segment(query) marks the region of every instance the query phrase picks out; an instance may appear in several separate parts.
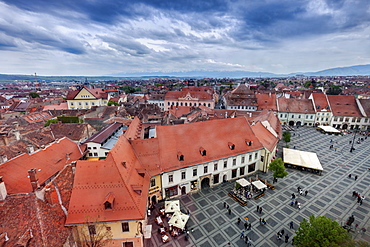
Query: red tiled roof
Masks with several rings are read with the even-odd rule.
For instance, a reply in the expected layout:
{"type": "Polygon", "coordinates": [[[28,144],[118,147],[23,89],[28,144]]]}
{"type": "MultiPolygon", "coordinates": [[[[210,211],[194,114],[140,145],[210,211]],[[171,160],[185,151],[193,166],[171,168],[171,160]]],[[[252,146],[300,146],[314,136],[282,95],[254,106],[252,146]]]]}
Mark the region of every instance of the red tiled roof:
{"type": "Polygon", "coordinates": [[[315,112],[312,101],[309,99],[294,99],[278,98],[278,108],[279,112],[301,113],[315,113],[315,112]]]}
{"type": "Polygon", "coordinates": [[[327,101],[327,96],[323,93],[312,93],[312,95],[314,103],[315,109],[317,112],[321,111],[325,109],[328,112],[332,111],[331,110],[329,106],[328,99],[327,101]]]}
{"type": "Polygon", "coordinates": [[[276,95],[274,94],[256,94],[257,100],[258,105],[257,110],[264,110],[264,109],[268,110],[277,111],[276,99],[276,95]]]}
{"type": "MultiPolygon", "coordinates": [[[[5,201],[0,204],[0,232],[6,232],[9,238],[9,242],[6,242],[6,246],[16,246],[23,241],[29,242],[25,246],[33,247],[48,246],[63,246],[71,232],[71,229],[64,226],[66,216],[59,203],[58,194],[59,194],[63,205],[67,208],[73,182],[73,174],[71,166],[66,166],[46,187],[50,190],[51,201],[45,201],[38,199],[34,193],[13,195],[7,197],[5,201]],[[29,234],[32,230],[32,239],[29,234]],[[56,189],[59,193],[57,194],[56,189]]],[[[0,245],[4,243],[0,240],[0,245]]]]}
{"type": "Polygon", "coordinates": [[[49,119],[53,118],[53,116],[47,112],[37,112],[39,113],[35,113],[29,114],[23,117],[28,123],[40,122],[44,122],[49,119]]]}
{"type": "Polygon", "coordinates": [[[370,117],[370,99],[359,99],[359,101],[361,105],[364,110],[365,113],[367,117],[370,117]]]}
{"type": "Polygon", "coordinates": [[[353,95],[328,95],[328,98],[332,112],[334,116],[342,116],[357,117],[361,117],[362,115],[359,109],[358,108],[357,104],[353,95]]]}
{"type": "Polygon", "coordinates": [[[7,189],[8,194],[25,193],[32,191],[30,180],[28,177],[28,170],[35,168],[39,179],[39,184],[43,183],[54,174],[62,169],[65,165],[81,158],[83,154],[77,144],[67,138],[64,138],[54,143],[42,150],[39,150],[32,154],[28,154],[26,153],[8,161],[0,165],[0,177],[2,175],[7,189]]]}
{"type": "Polygon", "coordinates": [[[174,116],[176,117],[180,117],[187,114],[191,111],[193,107],[183,106],[170,106],[172,107],[168,109],[169,113],[170,113],[174,116]]]}
{"type": "Polygon", "coordinates": [[[66,221],[66,225],[73,225],[97,220],[102,221],[119,221],[145,219],[147,196],[150,178],[145,173],[143,178],[137,171],[143,169],[134,153],[128,140],[122,135],[105,160],[95,161],[78,161],[76,166],[75,179],[69,207],[69,213],[66,221]],[[104,200],[110,192],[115,195],[112,211],[104,209],[104,200]]]}
{"type": "Polygon", "coordinates": [[[271,153],[273,150],[276,146],[279,139],[274,136],[261,122],[257,122],[251,126],[253,131],[256,135],[258,139],[266,149],[268,149],[271,153]]]}
{"type": "Polygon", "coordinates": [[[165,96],[165,100],[177,100],[184,97],[188,94],[193,98],[197,98],[200,100],[207,100],[211,101],[213,100],[213,96],[206,92],[192,91],[168,91],[165,96]]]}
{"type": "Polygon", "coordinates": [[[180,125],[159,126],[156,131],[157,137],[147,140],[136,140],[132,142],[134,148],[136,153],[143,164],[150,164],[158,171],[168,171],[201,163],[224,158],[243,153],[261,149],[262,145],[258,140],[247,121],[244,117],[239,117],[235,118],[223,119],[180,125]],[[184,156],[184,161],[179,161],[176,153],[181,152],[184,156]],[[205,156],[200,155],[199,148],[205,148],[207,155],[205,156]],[[236,146],[233,150],[229,148],[228,143],[231,142],[236,146]],[[245,141],[247,139],[253,142],[253,146],[248,146],[245,141]],[[158,169],[154,166],[159,166],[158,169]]]}

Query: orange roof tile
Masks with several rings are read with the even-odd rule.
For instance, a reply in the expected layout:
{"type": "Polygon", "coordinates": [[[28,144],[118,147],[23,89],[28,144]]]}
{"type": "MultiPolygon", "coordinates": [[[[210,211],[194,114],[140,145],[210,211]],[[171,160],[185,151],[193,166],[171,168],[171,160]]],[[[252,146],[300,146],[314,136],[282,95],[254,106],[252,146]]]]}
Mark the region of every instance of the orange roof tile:
{"type": "Polygon", "coordinates": [[[62,169],[65,165],[81,158],[83,154],[76,143],[67,138],[63,138],[56,142],[51,144],[42,150],[39,150],[32,154],[24,154],[14,158],[0,165],[0,177],[2,175],[7,189],[8,194],[25,193],[31,192],[32,188],[28,174],[28,170],[35,168],[37,171],[37,175],[39,179],[39,184],[44,183],[49,178],[62,169]]]}
{"type": "Polygon", "coordinates": [[[146,201],[149,185],[150,178],[144,173],[144,177],[136,171],[142,168],[134,153],[129,142],[125,136],[121,136],[105,160],[95,161],[78,161],[76,166],[75,179],[69,207],[69,213],[66,221],[66,225],[70,225],[79,224],[98,220],[101,221],[119,221],[141,219],[145,219],[146,205],[146,201]],[[104,200],[109,193],[115,194],[113,209],[107,211],[104,207],[104,200]]]}
{"type": "Polygon", "coordinates": [[[357,104],[353,95],[328,95],[328,99],[334,116],[342,116],[357,117],[361,117],[362,115],[359,109],[358,108],[357,104]]]}
{"type": "Polygon", "coordinates": [[[279,112],[301,113],[315,113],[315,111],[313,105],[312,100],[308,99],[294,99],[278,98],[278,108],[279,112]]]}
{"type": "Polygon", "coordinates": [[[276,96],[275,94],[256,94],[258,105],[257,111],[258,110],[264,110],[264,109],[268,110],[277,111],[276,96]]]}
{"type": "Polygon", "coordinates": [[[329,112],[331,111],[328,100],[327,101],[327,96],[323,93],[312,93],[312,97],[314,102],[315,108],[315,109],[317,112],[321,111],[325,109],[328,113],[329,112]]]}

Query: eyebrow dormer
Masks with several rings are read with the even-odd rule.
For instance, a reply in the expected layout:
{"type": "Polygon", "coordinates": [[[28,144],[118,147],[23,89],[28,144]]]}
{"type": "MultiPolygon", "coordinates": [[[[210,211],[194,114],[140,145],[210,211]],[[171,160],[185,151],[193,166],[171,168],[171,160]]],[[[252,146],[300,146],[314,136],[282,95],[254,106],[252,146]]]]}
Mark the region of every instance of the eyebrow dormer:
{"type": "Polygon", "coordinates": [[[206,156],[206,150],[202,147],[201,146],[199,150],[200,152],[200,153],[202,156],[206,156]]]}
{"type": "Polygon", "coordinates": [[[254,141],[251,141],[245,140],[245,142],[248,146],[252,146],[253,142],[254,141]]]}
{"type": "Polygon", "coordinates": [[[235,148],[235,144],[231,143],[232,142],[228,142],[228,147],[229,145],[230,150],[234,150],[235,148]]]}
{"type": "Polygon", "coordinates": [[[178,152],[177,157],[179,161],[184,161],[184,155],[180,152],[178,152]]]}

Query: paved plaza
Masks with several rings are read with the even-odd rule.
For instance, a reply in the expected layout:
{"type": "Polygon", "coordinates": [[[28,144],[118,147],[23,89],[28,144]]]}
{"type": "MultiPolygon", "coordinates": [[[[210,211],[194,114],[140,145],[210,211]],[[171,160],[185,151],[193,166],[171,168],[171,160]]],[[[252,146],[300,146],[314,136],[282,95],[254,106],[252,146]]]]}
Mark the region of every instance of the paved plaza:
{"type": "MultiPolygon", "coordinates": [[[[323,134],[310,127],[302,127],[292,132],[292,139],[289,146],[298,150],[316,152],[324,170],[322,176],[287,168],[289,175],[283,179],[279,179],[275,186],[275,190],[268,190],[263,197],[256,200],[251,199],[244,208],[227,195],[234,185],[235,180],[207,189],[180,197],[181,209],[185,212],[190,211],[190,219],[187,227],[192,230],[189,240],[185,241],[184,233],[175,239],[171,237],[171,241],[165,244],[162,243],[158,231],[158,227],[154,222],[154,216],[158,211],[154,211],[149,221],[153,228],[151,238],[145,240],[146,246],[197,246],[201,247],[246,246],[244,240],[240,238],[241,231],[244,229],[243,220],[238,226],[237,221],[238,217],[243,218],[248,217],[253,227],[245,232],[253,241],[253,246],[261,247],[278,246],[291,246],[291,240],[294,235],[294,229],[289,229],[289,222],[293,220],[295,230],[299,227],[299,222],[313,214],[317,216],[327,216],[343,225],[350,215],[354,215],[355,219],[353,226],[358,223],[359,229],[364,228],[368,230],[364,234],[357,232],[353,233],[354,238],[370,242],[370,225],[369,216],[370,194],[369,190],[370,180],[370,138],[365,139],[361,144],[354,143],[355,151],[350,152],[351,144],[348,142],[353,140],[354,135],[335,136],[323,134]],[[289,205],[292,192],[297,195],[297,186],[309,191],[307,196],[297,196],[298,200],[302,206],[300,210],[289,205]],[[290,239],[288,244],[281,240],[276,240],[276,233],[283,229],[289,234],[290,239]],[[352,191],[357,191],[366,198],[360,206],[352,196],[352,191]],[[265,218],[267,225],[263,226],[259,224],[259,217],[265,218]],[[224,202],[231,206],[231,215],[224,207],[224,202]],[[262,214],[257,213],[256,207],[260,205],[263,209],[262,214]],[[352,174],[352,178],[348,178],[348,174],[352,174]],[[358,180],[353,179],[357,174],[358,180]],[[328,147],[334,145],[332,149],[328,147]]],[[[257,172],[259,177],[272,183],[272,173],[257,172]]],[[[281,153],[283,142],[279,146],[279,157],[281,153]]],[[[356,139],[363,136],[357,134],[356,139]]]]}

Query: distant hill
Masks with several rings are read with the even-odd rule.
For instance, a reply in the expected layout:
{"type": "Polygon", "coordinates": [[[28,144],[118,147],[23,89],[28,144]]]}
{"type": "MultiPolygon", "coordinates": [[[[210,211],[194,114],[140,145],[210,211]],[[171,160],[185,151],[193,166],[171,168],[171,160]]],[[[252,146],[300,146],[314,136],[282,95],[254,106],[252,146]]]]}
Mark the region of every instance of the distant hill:
{"type": "MultiPolygon", "coordinates": [[[[38,80],[53,81],[85,81],[86,79],[90,81],[103,81],[125,79],[146,79],[159,77],[162,78],[231,78],[243,78],[247,77],[254,78],[263,77],[261,78],[286,77],[294,76],[298,74],[308,76],[351,76],[362,75],[366,76],[370,75],[370,64],[365,65],[359,65],[347,67],[338,67],[315,72],[298,72],[287,74],[277,74],[266,72],[236,71],[202,71],[204,70],[196,71],[162,72],[152,72],[148,73],[144,72],[132,73],[122,73],[98,76],[90,77],[92,76],[37,76],[38,80]]],[[[35,81],[34,75],[16,75],[0,74],[0,82],[13,82],[16,80],[35,81]]]]}

